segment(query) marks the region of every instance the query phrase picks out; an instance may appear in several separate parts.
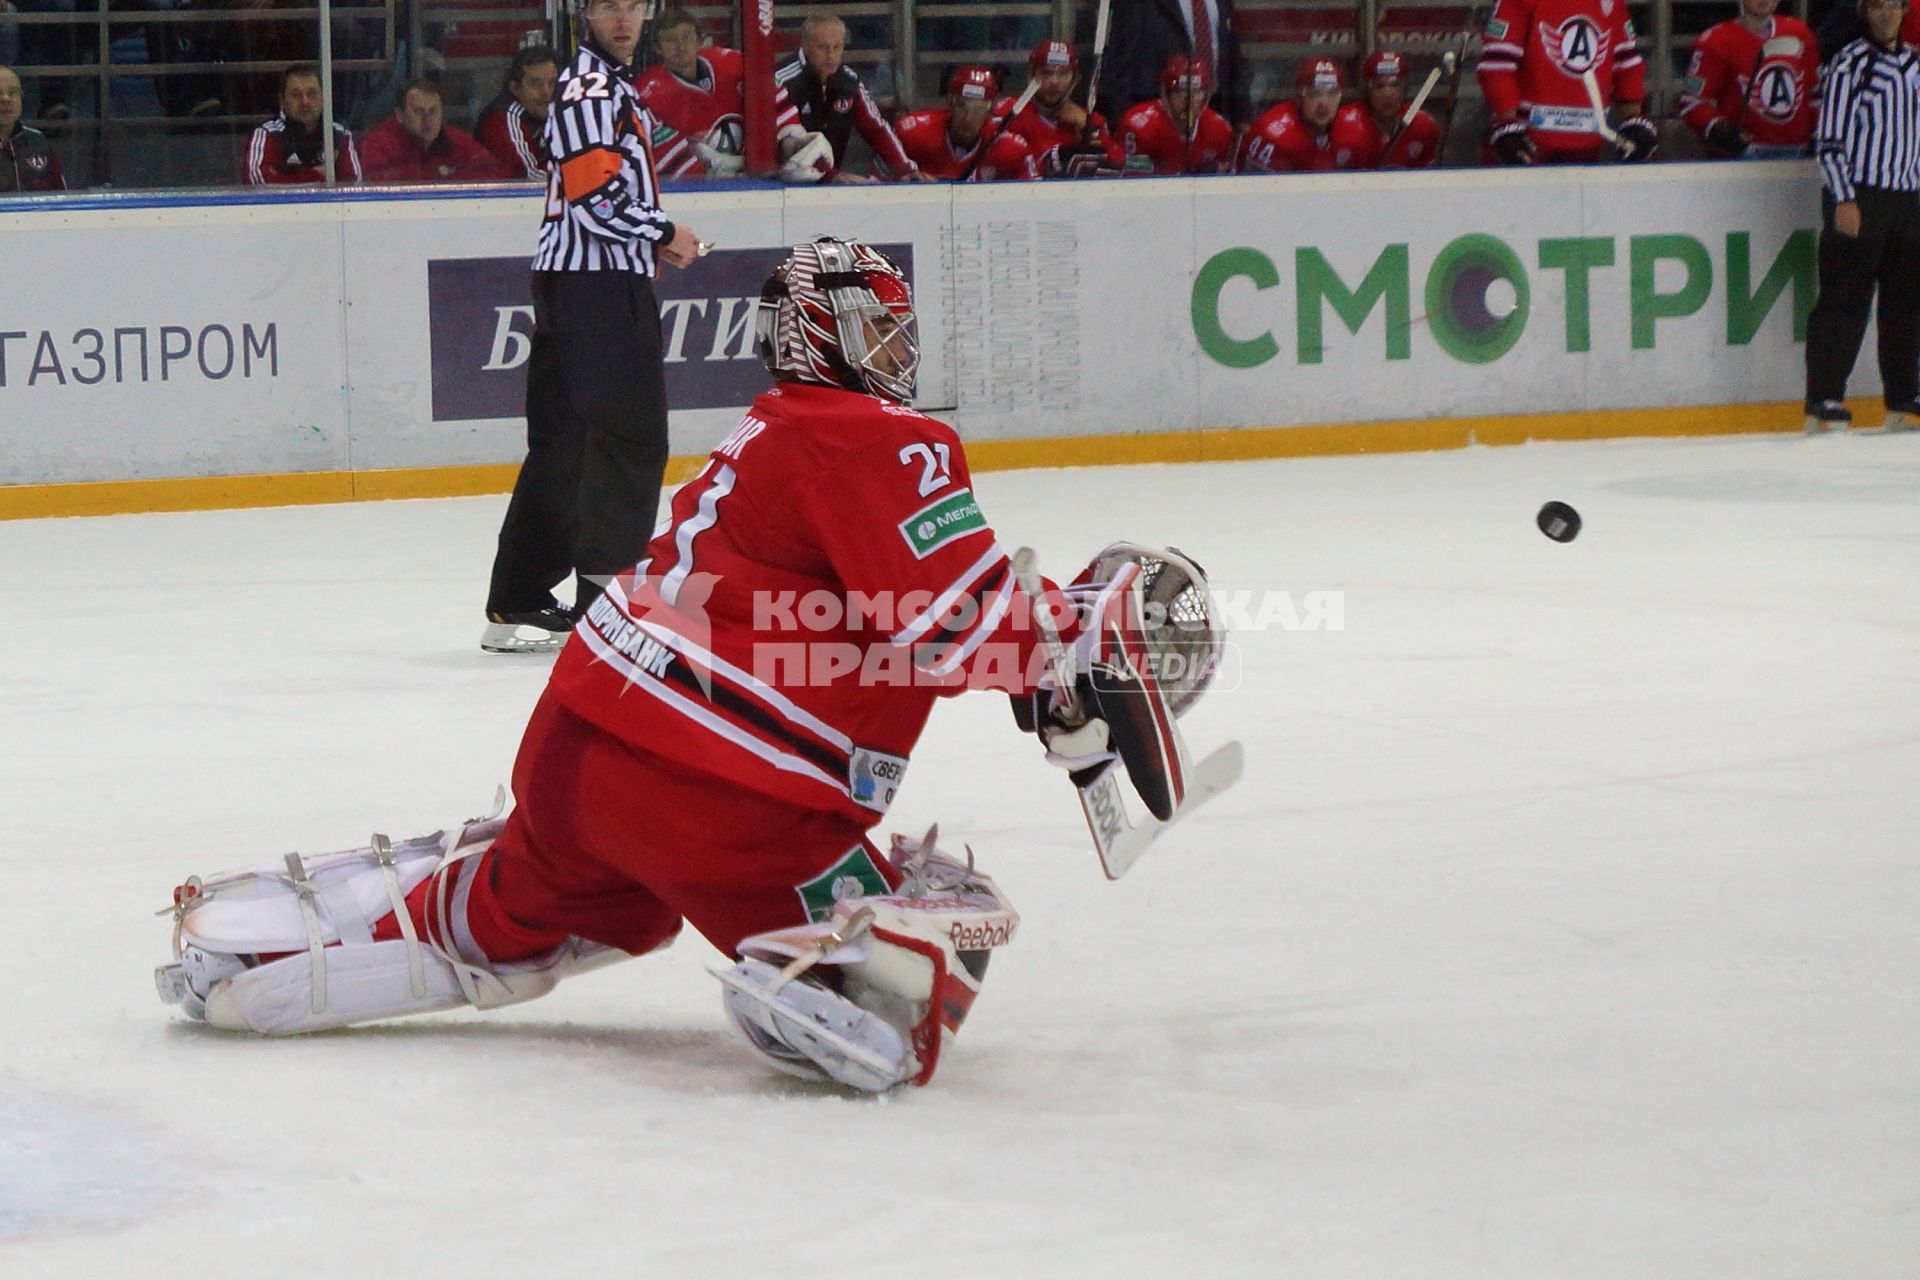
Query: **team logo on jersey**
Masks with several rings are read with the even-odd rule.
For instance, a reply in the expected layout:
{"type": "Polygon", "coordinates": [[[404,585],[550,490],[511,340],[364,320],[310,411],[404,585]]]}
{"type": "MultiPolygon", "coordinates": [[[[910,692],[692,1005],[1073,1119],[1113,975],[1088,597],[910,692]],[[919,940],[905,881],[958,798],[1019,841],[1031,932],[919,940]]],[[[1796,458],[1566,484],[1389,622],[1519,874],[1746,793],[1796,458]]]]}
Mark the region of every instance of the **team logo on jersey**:
{"type": "Polygon", "coordinates": [[[1559,24],[1539,23],[1540,43],[1553,63],[1567,75],[1577,78],[1590,70],[1597,70],[1607,61],[1610,39],[1591,18],[1575,14],[1559,24]]]}
{"type": "Polygon", "coordinates": [[[794,887],[811,922],[819,922],[831,918],[836,903],[843,900],[871,896],[885,896],[891,889],[864,845],[855,845],[831,867],[813,879],[794,887]]]}
{"type": "Polygon", "coordinates": [[[831,110],[836,114],[844,114],[853,110],[854,100],[850,97],[845,97],[834,100],[831,110]]]}
{"type": "Polygon", "coordinates": [[[1768,120],[1778,123],[1790,122],[1799,112],[1801,105],[1800,82],[1793,65],[1784,63],[1771,63],[1762,68],[1750,91],[1750,106],[1768,120]]]}

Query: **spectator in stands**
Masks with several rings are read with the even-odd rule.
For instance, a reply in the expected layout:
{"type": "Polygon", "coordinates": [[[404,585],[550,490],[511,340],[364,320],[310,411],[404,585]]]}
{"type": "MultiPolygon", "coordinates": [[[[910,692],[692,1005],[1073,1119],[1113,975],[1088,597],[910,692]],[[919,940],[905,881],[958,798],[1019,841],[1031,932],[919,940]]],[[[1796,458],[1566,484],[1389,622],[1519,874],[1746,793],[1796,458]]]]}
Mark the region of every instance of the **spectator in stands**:
{"type": "Polygon", "coordinates": [[[1233,162],[1233,129],[1222,116],[1207,105],[1214,88],[1204,69],[1182,53],[1171,58],[1163,71],[1161,97],[1132,107],[1122,118],[1119,138],[1128,157],[1148,160],[1155,174],[1207,174],[1227,171],[1233,162]]]}
{"type": "Polygon", "coordinates": [[[1335,145],[1334,124],[1342,112],[1344,76],[1339,63],[1329,58],[1309,58],[1296,69],[1297,99],[1279,103],[1267,111],[1240,140],[1234,167],[1241,172],[1319,172],[1360,167],[1360,161],[1350,140],[1345,146],[1335,145]]]}
{"type": "Polygon", "coordinates": [[[843,170],[853,129],[858,128],[887,176],[914,181],[928,180],[914,165],[857,74],[843,64],[846,40],[845,23],[837,16],[815,14],[802,22],[800,54],[776,72],[776,128],[784,161],[782,176],[791,181],[867,181],[843,170]]]}
{"type": "Polygon", "coordinates": [[[1253,115],[1248,87],[1249,76],[1234,29],[1234,0],[1113,0],[1109,38],[1098,90],[1099,98],[1123,109],[1158,97],[1163,69],[1173,55],[1184,54],[1194,61],[1219,95],[1219,110],[1237,131],[1246,128],[1253,115]]]}
{"type": "Polygon", "coordinates": [[[23,124],[24,91],[20,76],[9,67],[0,66],[0,193],[57,191],[67,189],[58,156],[52,150],[44,134],[23,124]]]}
{"type": "Polygon", "coordinates": [[[511,60],[502,89],[481,113],[476,124],[476,139],[514,176],[523,176],[530,180],[544,181],[551,163],[544,132],[558,74],[558,53],[549,45],[529,45],[518,50],[511,60]]]}
{"type": "Polygon", "coordinates": [[[653,24],[655,48],[662,60],[637,81],[636,93],[658,123],[654,137],[655,162],[662,179],[735,176],[742,170],[743,133],[744,59],[738,51],[718,46],[703,49],[700,33],[693,17],[685,9],[669,8],[653,24]]]}
{"type": "Polygon", "coordinates": [[[1336,158],[1342,152],[1351,152],[1351,163],[1335,166],[1366,169],[1406,169],[1434,167],[1439,155],[1443,131],[1435,117],[1423,109],[1402,127],[1408,102],[1407,59],[1403,53],[1377,50],[1364,61],[1365,98],[1341,108],[1332,129],[1336,158]]]}
{"type": "MultiPolygon", "coordinates": [[[[321,142],[323,117],[321,79],[317,67],[297,63],[284,70],[279,83],[280,113],[253,129],[245,159],[245,181],[252,185],[315,183],[324,181],[324,155],[321,142]]],[[[332,129],[336,183],[359,183],[362,179],[361,160],[350,131],[336,121],[332,129]]]]}
{"type": "Polygon", "coordinates": [[[1039,42],[1029,54],[1029,74],[1037,85],[1029,106],[1006,122],[1006,129],[1022,137],[1037,157],[1043,176],[1087,176],[1118,173],[1124,169],[1127,154],[1109,130],[1103,114],[1091,114],[1072,97],[1079,78],[1079,58],[1072,44],[1050,39],[1039,42]]]}
{"type": "Polygon", "coordinates": [[[524,176],[509,169],[466,132],[445,124],[442,92],[436,81],[419,77],[404,87],[393,115],[369,132],[360,147],[365,177],[368,182],[436,182],[493,181],[524,176]]]}
{"type": "Polygon", "coordinates": [[[910,159],[929,179],[963,181],[1033,180],[1039,177],[1035,156],[1025,139],[997,122],[991,133],[987,127],[999,95],[998,77],[988,67],[962,66],[950,77],[946,106],[907,114],[896,122],[895,129],[910,159]]]}
{"type": "Polygon", "coordinates": [[[1815,34],[1796,18],[1775,15],[1779,0],[1740,0],[1739,16],[1713,26],[1699,36],[1694,45],[1680,103],[1681,119],[1705,141],[1709,155],[1718,158],[1780,158],[1808,154],[1815,124],[1819,61],[1815,34]]]}

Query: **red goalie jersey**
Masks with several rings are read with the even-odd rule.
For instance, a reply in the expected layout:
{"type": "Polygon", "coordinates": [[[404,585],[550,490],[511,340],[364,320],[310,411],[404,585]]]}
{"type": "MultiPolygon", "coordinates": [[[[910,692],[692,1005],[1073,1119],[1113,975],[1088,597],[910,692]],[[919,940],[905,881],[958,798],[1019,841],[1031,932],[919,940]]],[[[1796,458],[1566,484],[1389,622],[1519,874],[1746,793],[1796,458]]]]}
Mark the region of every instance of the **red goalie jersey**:
{"type": "Polygon", "coordinates": [[[1625,0],[1498,0],[1486,27],[1478,78],[1490,110],[1496,119],[1519,116],[1527,121],[1529,139],[1542,159],[1571,160],[1598,158],[1604,147],[1581,76],[1590,69],[1596,76],[1604,101],[1639,104],[1645,99],[1645,68],[1625,0]]]}
{"type": "Polygon", "coordinates": [[[1817,119],[1819,56],[1816,35],[1804,24],[1790,17],[1774,16],[1763,33],[1755,33],[1735,19],[1711,27],[1696,41],[1684,84],[1680,112],[1686,124],[1704,137],[1717,119],[1725,122],[1722,129],[1743,135],[1753,143],[1747,154],[1769,158],[1806,153],[1817,119]],[[1772,54],[1764,53],[1769,44],[1776,46],[1772,54]]]}
{"type": "Polygon", "coordinates": [[[653,751],[671,742],[677,763],[755,794],[872,823],[885,811],[937,697],[967,687],[1024,690],[1046,669],[1025,595],[1017,590],[1009,557],[978,508],[960,441],[949,426],[898,404],[827,386],[785,382],[761,395],[739,427],[711,453],[705,469],[673,497],[671,527],[651,543],[644,577],[621,577],[590,607],[557,662],[549,691],[571,710],[621,739],[653,751]],[[834,476],[833,484],[793,484],[794,476],[834,476]]]}

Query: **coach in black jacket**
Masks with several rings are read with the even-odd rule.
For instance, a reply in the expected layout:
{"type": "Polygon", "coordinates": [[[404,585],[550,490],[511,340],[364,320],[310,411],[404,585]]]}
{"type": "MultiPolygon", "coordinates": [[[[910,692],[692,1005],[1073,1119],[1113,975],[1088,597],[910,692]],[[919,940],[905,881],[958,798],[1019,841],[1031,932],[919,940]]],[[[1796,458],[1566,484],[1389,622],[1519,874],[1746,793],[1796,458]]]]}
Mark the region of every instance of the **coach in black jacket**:
{"type": "Polygon", "coordinates": [[[1212,64],[1219,89],[1216,105],[1238,131],[1252,119],[1247,70],[1233,28],[1233,0],[1133,0],[1113,0],[1108,45],[1098,88],[1099,100],[1114,119],[1136,104],[1160,97],[1160,78],[1167,61],[1177,54],[1194,55],[1192,4],[1207,5],[1207,22],[1213,38],[1212,64]]]}

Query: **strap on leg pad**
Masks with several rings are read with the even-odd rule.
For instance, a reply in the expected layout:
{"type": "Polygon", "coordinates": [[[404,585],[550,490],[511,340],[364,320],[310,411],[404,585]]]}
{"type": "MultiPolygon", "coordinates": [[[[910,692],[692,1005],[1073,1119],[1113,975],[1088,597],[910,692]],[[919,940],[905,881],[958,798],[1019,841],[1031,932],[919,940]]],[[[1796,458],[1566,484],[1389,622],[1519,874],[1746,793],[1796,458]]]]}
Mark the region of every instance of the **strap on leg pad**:
{"type": "Polygon", "coordinates": [[[286,855],[283,867],[191,878],[174,893],[174,962],[155,969],[160,997],[223,1029],[274,1035],[292,1034],[468,1004],[487,1009],[545,994],[562,977],[624,954],[572,939],[550,955],[499,967],[471,964],[416,933],[405,899],[417,886],[443,868],[486,852],[503,827],[501,793],[491,816],[397,844],[377,833],[366,848],[316,856],[286,855]],[[403,937],[375,942],[372,926],[393,915],[403,937]]]}
{"type": "MultiPolygon", "coordinates": [[[[840,900],[826,921],[748,937],[739,944],[743,962],[717,975],[729,989],[729,1011],[755,1048],[781,1069],[796,1074],[795,1054],[814,1063],[818,1075],[867,1089],[875,1086],[846,1078],[851,1073],[866,1079],[893,1076],[882,1088],[907,1081],[920,1086],[932,1079],[942,1050],[967,1016],[983,982],[991,949],[1012,940],[1020,918],[992,881],[971,866],[936,851],[936,828],[920,840],[894,836],[892,859],[901,889],[888,896],[840,900]],[[822,1061],[822,1043],[804,1043],[782,1032],[799,1024],[800,1015],[774,1010],[769,1018],[744,1017],[739,1001],[762,1008],[779,1002],[786,987],[798,981],[808,984],[807,1003],[820,1005],[816,991],[879,1018],[894,1034],[891,1038],[868,1026],[866,1048],[898,1045],[891,1074],[868,1062],[822,1061]],[[818,965],[832,969],[831,976],[808,973],[818,965]],[[782,1043],[772,1051],[763,1041],[768,1035],[782,1043]]],[[[846,1045],[825,1045],[849,1057],[846,1045]]]]}

